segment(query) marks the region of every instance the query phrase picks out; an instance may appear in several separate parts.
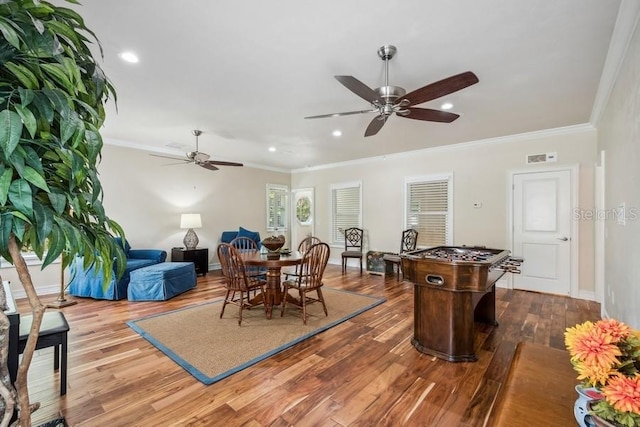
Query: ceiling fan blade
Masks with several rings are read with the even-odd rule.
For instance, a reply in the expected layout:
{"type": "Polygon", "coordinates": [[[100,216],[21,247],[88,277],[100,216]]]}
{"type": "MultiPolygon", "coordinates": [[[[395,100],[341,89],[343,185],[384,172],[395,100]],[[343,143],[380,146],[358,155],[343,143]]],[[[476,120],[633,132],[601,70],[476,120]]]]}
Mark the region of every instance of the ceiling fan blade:
{"type": "Polygon", "coordinates": [[[244,165],[241,163],[233,162],[219,161],[209,160],[205,162],[202,163],[206,163],[211,165],[228,166],[238,166],[242,167],[244,165]]]}
{"type": "Polygon", "coordinates": [[[352,76],[345,76],[339,75],[334,77],[347,88],[357,95],[371,103],[375,103],[384,104],[384,101],[380,97],[378,93],[354,77],[352,76]]]}
{"type": "Polygon", "coordinates": [[[209,170],[216,171],[214,170],[218,170],[219,169],[208,161],[205,162],[200,162],[196,163],[197,165],[209,170]]]}
{"type": "Polygon", "coordinates": [[[383,115],[375,117],[372,121],[371,121],[366,130],[364,136],[366,137],[376,135],[384,125],[385,124],[388,117],[389,116],[383,115]]]}
{"type": "Polygon", "coordinates": [[[178,161],[182,161],[186,163],[190,162],[192,160],[176,157],[165,156],[161,155],[151,154],[149,155],[152,156],[162,158],[170,159],[178,161]]]}
{"type": "Polygon", "coordinates": [[[479,80],[473,72],[468,71],[454,76],[449,77],[434,83],[429,84],[423,87],[413,91],[407,94],[400,99],[398,103],[402,103],[406,99],[405,104],[401,104],[403,106],[408,106],[420,104],[452,93],[477,83],[479,80]],[[406,101],[410,102],[406,105],[406,101]]]}
{"type": "Polygon", "coordinates": [[[326,114],[311,116],[303,117],[306,119],[326,118],[330,117],[334,117],[351,115],[369,113],[374,112],[378,112],[378,109],[372,109],[368,110],[364,110],[356,111],[345,112],[326,114]]]}
{"type": "Polygon", "coordinates": [[[399,115],[401,117],[409,118],[417,120],[438,122],[449,123],[459,118],[458,114],[437,110],[433,109],[417,108],[407,108],[395,114],[399,115]]]}

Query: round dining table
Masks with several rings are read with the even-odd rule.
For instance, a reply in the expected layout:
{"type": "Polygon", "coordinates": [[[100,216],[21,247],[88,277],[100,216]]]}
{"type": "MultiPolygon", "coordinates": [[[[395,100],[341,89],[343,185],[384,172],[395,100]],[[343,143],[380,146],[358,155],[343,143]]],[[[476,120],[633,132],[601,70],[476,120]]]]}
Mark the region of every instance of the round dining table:
{"type": "MultiPolygon", "coordinates": [[[[265,295],[259,294],[254,297],[250,302],[255,305],[264,302],[266,309],[266,313],[267,319],[271,319],[273,306],[281,304],[283,296],[281,286],[281,271],[282,267],[293,266],[300,264],[304,255],[296,251],[292,252],[288,255],[281,254],[279,258],[275,259],[269,259],[266,254],[254,251],[255,252],[245,252],[240,254],[246,266],[254,266],[266,268],[266,290],[265,295]]],[[[291,298],[291,302],[298,303],[297,299],[287,294],[285,298],[291,298]]]]}

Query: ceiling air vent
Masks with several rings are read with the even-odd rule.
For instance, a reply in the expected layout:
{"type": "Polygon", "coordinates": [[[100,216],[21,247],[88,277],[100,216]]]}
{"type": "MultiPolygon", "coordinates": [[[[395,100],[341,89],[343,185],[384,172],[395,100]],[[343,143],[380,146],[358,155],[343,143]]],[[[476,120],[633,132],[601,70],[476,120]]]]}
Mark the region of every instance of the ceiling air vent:
{"type": "Polygon", "coordinates": [[[556,162],[557,158],[557,152],[550,152],[548,153],[534,154],[526,156],[526,163],[528,164],[543,163],[556,162]]]}

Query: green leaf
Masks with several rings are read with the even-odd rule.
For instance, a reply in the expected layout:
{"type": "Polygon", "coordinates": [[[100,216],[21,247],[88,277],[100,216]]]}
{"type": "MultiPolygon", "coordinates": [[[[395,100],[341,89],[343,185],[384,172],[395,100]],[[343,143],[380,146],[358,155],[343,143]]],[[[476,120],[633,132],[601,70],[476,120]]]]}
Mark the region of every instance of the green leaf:
{"type": "Polygon", "coordinates": [[[8,24],[9,20],[3,17],[0,17],[0,31],[3,35],[6,40],[14,47],[19,50],[20,44],[18,35],[16,31],[8,24]]]}
{"type": "Polygon", "coordinates": [[[20,96],[21,102],[21,106],[23,107],[27,107],[33,100],[35,96],[35,95],[34,91],[23,88],[18,88],[20,96]]]}
{"type": "Polygon", "coordinates": [[[8,158],[15,149],[19,142],[23,127],[21,118],[16,112],[8,110],[0,111],[0,149],[1,147],[8,158]]]}
{"type": "Polygon", "coordinates": [[[37,108],[40,113],[41,117],[45,119],[47,123],[52,123],[54,116],[54,111],[52,107],[51,102],[48,97],[42,93],[36,93],[33,101],[37,108]]]}
{"type": "Polygon", "coordinates": [[[9,200],[17,210],[25,214],[26,216],[31,217],[33,213],[33,204],[31,188],[26,180],[22,179],[19,179],[12,182],[9,188],[9,200]]]}
{"type": "Polygon", "coordinates": [[[27,129],[31,137],[34,138],[36,134],[37,130],[37,121],[31,110],[20,105],[15,104],[14,107],[16,111],[20,116],[24,125],[27,129]]]}
{"type": "Polygon", "coordinates": [[[27,224],[31,223],[19,212],[13,210],[13,232],[17,239],[23,241],[25,233],[27,228],[27,224]]]}
{"type": "Polygon", "coordinates": [[[68,96],[64,92],[59,89],[43,89],[43,92],[49,99],[54,106],[55,110],[60,114],[64,116],[67,116],[71,114],[71,109],[68,96]]]}
{"type": "Polygon", "coordinates": [[[60,139],[63,144],[67,142],[75,133],[78,125],[79,120],[75,114],[76,113],[72,113],[69,118],[62,118],[60,124],[60,134],[61,132],[60,139]]]}
{"type": "Polygon", "coordinates": [[[43,176],[38,172],[34,169],[29,166],[26,166],[23,172],[22,177],[29,182],[35,186],[45,191],[50,192],[49,188],[43,176]]]}
{"type": "Polygon", "coordinates": [[[75,93],[74,87],[66,73],[63,65],[57,64],[46,64],[40,64],[40,68],[48,75],[52,77],[57,83],[63,87],[68,94],[72,94],[75,93]]]}
{"type": "Polygon", "coordinates": [[[38,89],[39,85],[37,77],[26,67],[19,64],[15,64],[11,62],[7,62],[3,65],[28,89],[38,89]]]}
{"type": "Polygon", "coordinates": [[[66,244],[66,240],[63,233],[56,224],[52,229],[48,239],[48,249],[46,257],[43,261],[42,268],[44,268],[52,263],[62,253],[65,248],[66,244]]]}
{"type": "Polygon", "coordinates": [[[10,186],[13,173],[13,168],[6,168],[2,165],[3,171],[0,177],[0,205],[5,206],[7,201],[9,190],[9,186],[10,186]]]}
{"type": "Polygon", "coordinates": [[[12,264],[12,260],[7,248],[10,236],[12,232],[13,224],[13,217],[11,213],[4,213],[0,215],[0,254],[8,261],[12,264]]]}
{"type": "Polygon", "coordinates": [[[42,243],[45,241],[51,232],[54,223],[53,218],[53,211],[47,207],[43,205],[37,201],[34,201],[33,205],[35,221],[35,224],[38,241],[42,243]]]}
{"type": "Polygon", "coordinates": [[[62,193],[56,190],[54,190],[47,194],[52,207],[57,214],[61,215],[65,211],[66,203],[66,196],[62,193]]]}

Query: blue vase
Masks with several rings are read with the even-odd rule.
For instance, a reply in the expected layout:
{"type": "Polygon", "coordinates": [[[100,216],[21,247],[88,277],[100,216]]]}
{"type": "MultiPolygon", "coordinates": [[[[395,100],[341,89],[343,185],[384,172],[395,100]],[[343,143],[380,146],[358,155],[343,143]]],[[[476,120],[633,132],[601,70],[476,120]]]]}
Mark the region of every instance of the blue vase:
{"type": "Polygon", "coordinates": [[[578,384],[575,388],[578,395],[574,405],[574,415],[579,426],[582,427],[595,427],[596,425],[592,418],[589,414],[589,410],[587,406],[588,402],[599,400],[587,394],[590,391],[599,392],[598,388],[588,387],[583,387],[578,384]]]}

